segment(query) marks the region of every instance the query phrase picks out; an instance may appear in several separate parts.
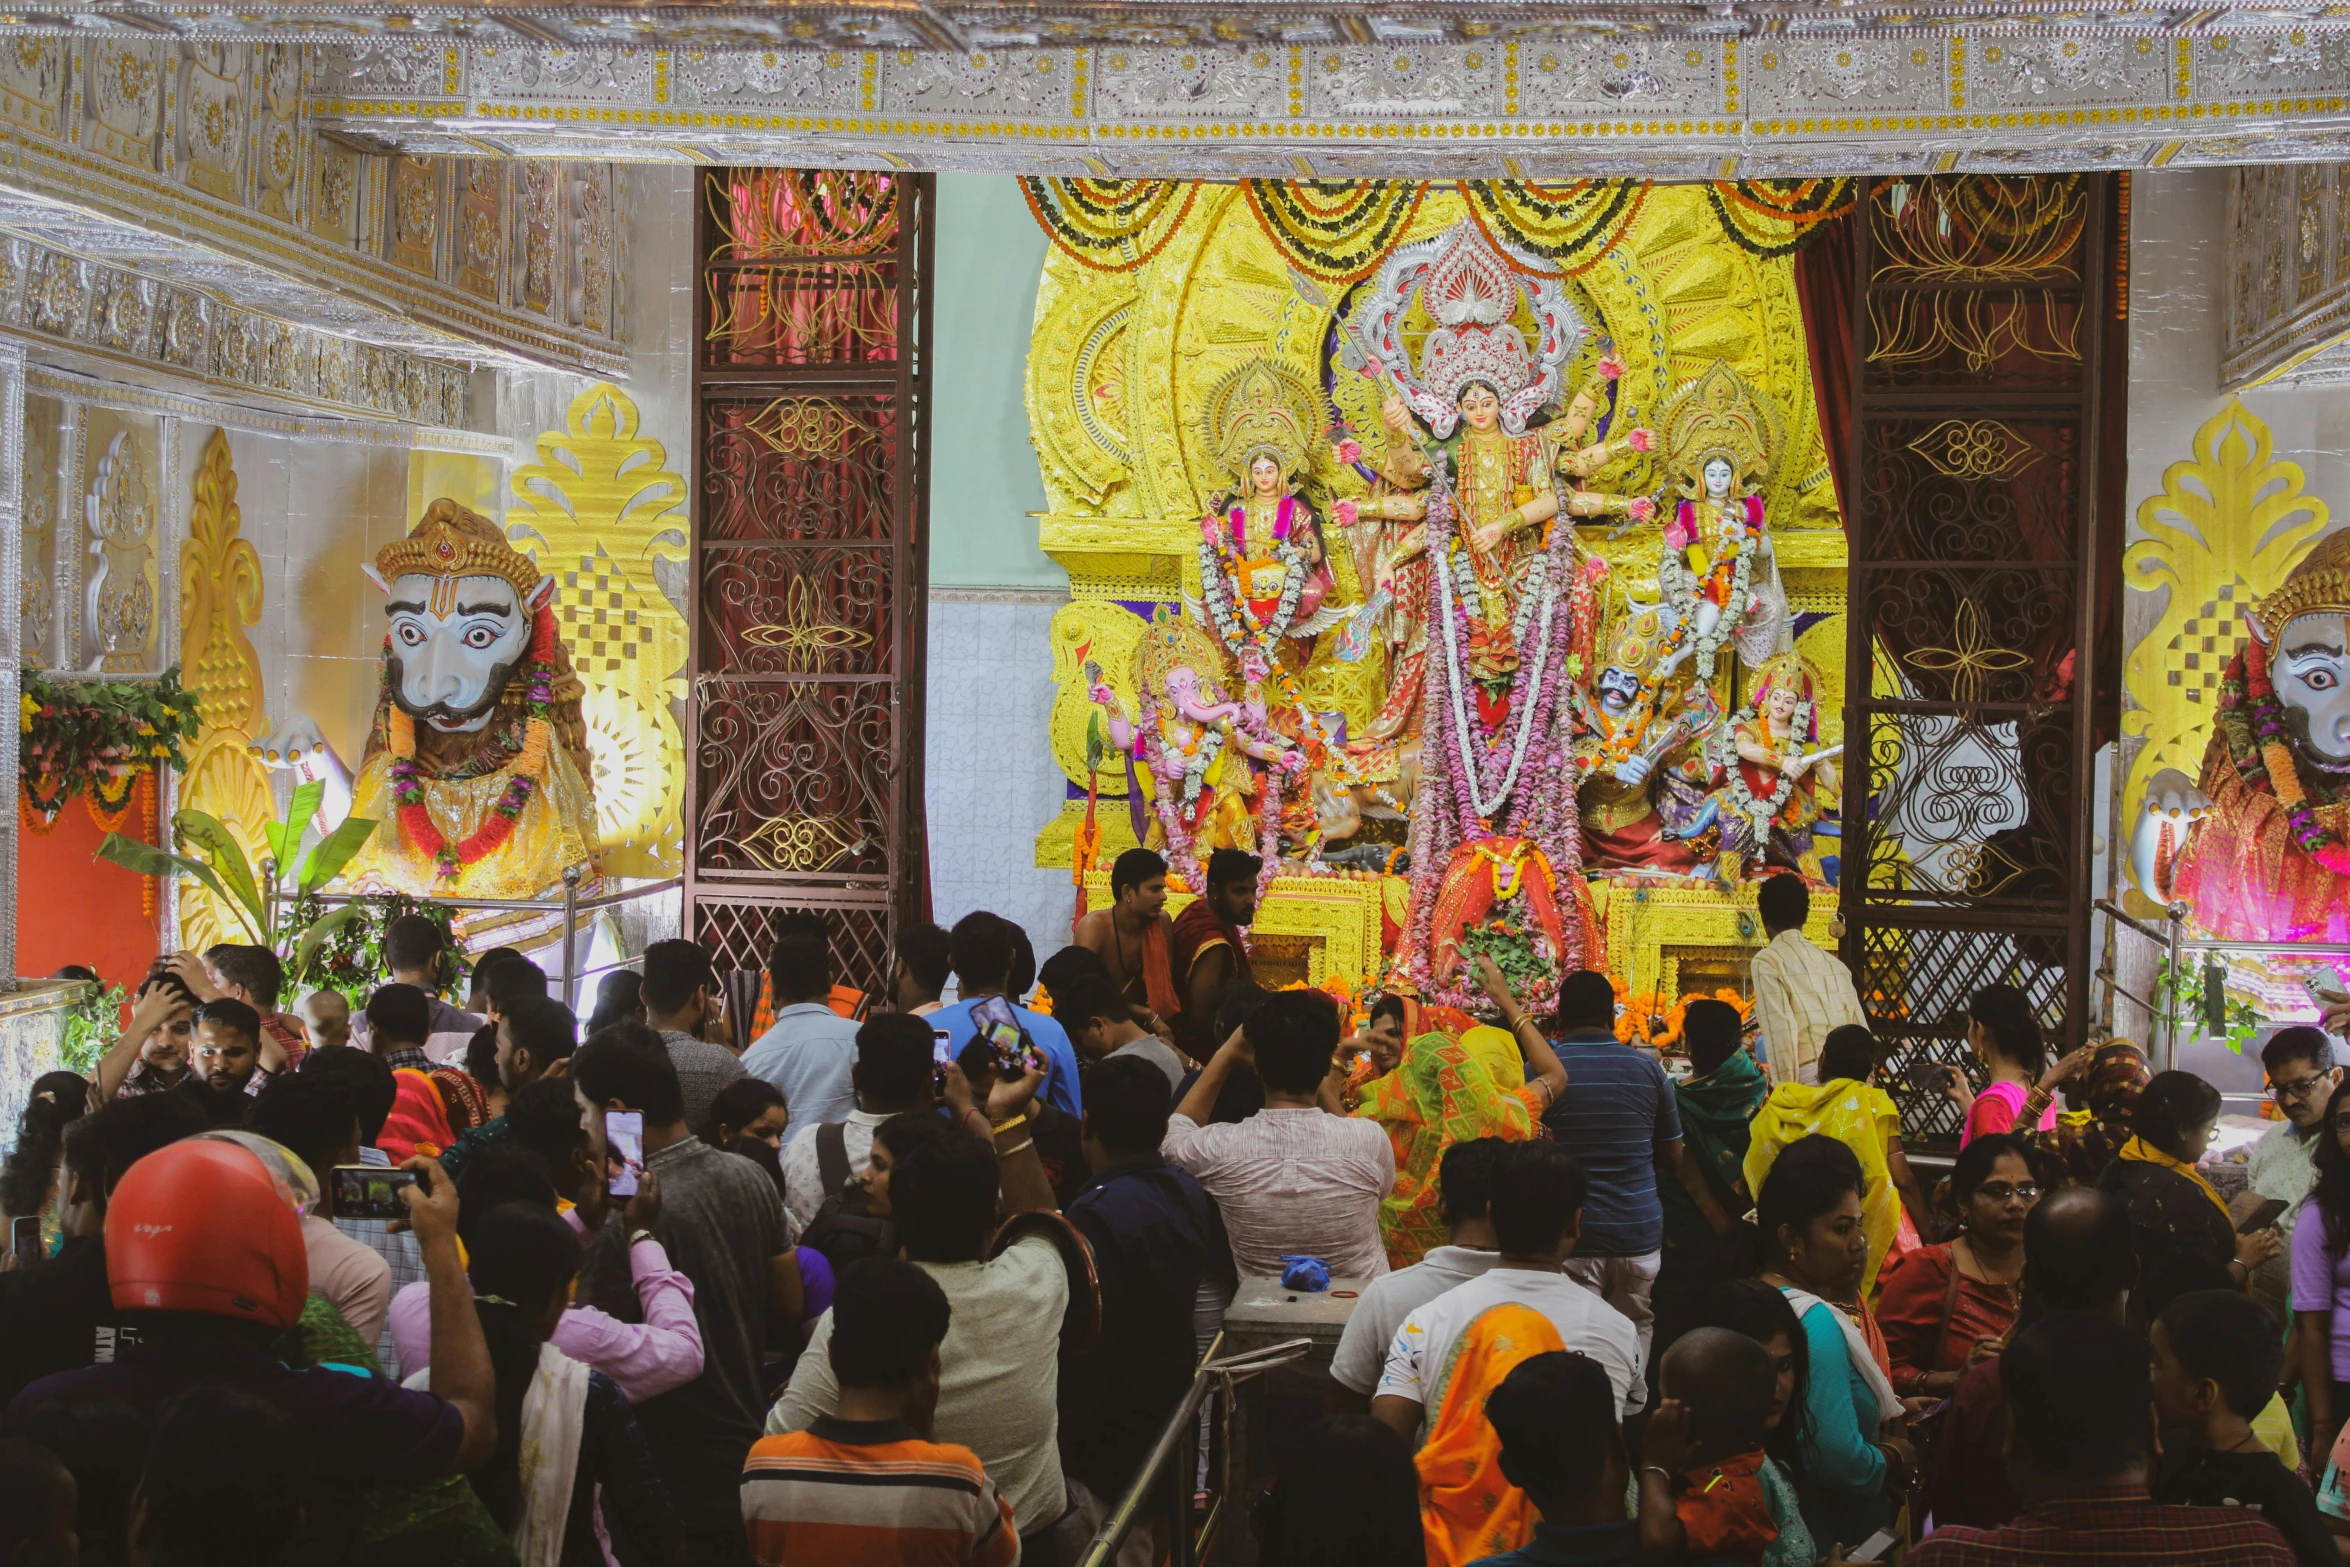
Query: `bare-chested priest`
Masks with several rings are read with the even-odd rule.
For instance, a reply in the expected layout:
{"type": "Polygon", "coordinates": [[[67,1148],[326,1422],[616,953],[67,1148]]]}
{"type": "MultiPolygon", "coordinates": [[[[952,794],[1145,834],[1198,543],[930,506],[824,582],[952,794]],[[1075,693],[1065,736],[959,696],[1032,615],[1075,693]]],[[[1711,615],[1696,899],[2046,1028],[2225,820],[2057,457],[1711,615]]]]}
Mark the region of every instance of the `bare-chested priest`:
{"type": "Polygon", "coordinates": [[[1074,927],[1073,941],[1098,955],[1110,979],[1129,1002],[1171,1021],[1182,1005],[1171,960],[1172,923],[1166,912],[1168,863],[1155,851],[1138,847],[1124,851],[1114,860],[1110,873],[1111,907],[1090,912],[1074,927]]]}

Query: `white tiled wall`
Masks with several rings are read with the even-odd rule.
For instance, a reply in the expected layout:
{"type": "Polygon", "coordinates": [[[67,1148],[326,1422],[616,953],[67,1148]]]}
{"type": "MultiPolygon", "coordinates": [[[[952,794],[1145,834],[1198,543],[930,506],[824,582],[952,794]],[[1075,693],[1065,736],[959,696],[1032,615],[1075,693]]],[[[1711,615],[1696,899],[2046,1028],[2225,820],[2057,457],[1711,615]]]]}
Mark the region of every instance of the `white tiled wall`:
{"type": "Polygon", "coordinates": [[[1066,784],[1043,742],[1053,695],[1048,637],[1051,619],[1065,597],[1054,592],[933,589],[929,597],[926,697],[926,804],[934,917],[946,927],[974,909],[988,909],[1025,927],[1041,959],[1066,944],[1075,902],[1068,872],[1034,866],[1034,835],[1060,811],[1066,784]]]}

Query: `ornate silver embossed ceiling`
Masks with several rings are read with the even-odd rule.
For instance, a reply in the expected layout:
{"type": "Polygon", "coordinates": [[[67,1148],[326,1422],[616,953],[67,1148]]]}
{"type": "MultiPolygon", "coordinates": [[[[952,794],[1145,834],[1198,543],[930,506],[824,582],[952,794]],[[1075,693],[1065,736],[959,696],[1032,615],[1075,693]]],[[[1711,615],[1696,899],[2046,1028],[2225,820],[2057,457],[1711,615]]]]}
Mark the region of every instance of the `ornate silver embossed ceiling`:
{"type": "Polygon", "coordinates": [[[464,155],[804,162],[1119,176],[1638,175],[1672,178],[1831,172],[2158,166],[2166,163],[2295,161],[2350,157],[2350,7],[1849,3],[1422,0],[1390,5],[1222,0],[876,0],[872,3],[400,4],[393,0],[271,0],[165,5],[146,0],[62,0],[0,15],[0,30],[309,42],[307,123],[369,149],[464,155]]]}

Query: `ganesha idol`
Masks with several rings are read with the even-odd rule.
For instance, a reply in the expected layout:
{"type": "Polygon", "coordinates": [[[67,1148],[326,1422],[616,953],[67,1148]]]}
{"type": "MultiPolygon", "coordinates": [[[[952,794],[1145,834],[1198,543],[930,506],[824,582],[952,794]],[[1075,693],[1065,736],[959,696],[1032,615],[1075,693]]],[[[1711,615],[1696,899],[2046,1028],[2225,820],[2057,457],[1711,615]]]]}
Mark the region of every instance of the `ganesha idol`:
{"type": "Polygon", "coordinates": [[[2273,593],[2243,611],[2248,645],[2223,671],[2218,713],[2197,783],[2172,768],[2155,774],[2132,837],[2131,870],[2139,889],[2160,902],[2185,901],[2197,923],[2224,940],[2350,942],[2350,652],[2350,532],[2324,538],[2273,593]]]}
{"type": "Polygon", "coordinates": [[[1162,609],[1136,650],[1133,683],[1140,696],[1140,716],[1130,719],[1107,681],[1096,681],[1088,694],[1103,708],[1113,743],[1139,761],[1169,857],[1191,885],[1200,886],[1206,860],[1219,847],[1262,855],[1268,878],[1279,862],[1281,841],[1311,836],[1314,810],[1304,781],[1309,765],[1306,749],[1276,727],[1257,686],[1237,700],[1224,689],[1225,664],[1216,647],[1196,623],[1162,609]]]}
{"type": "Polygon", "coordinates": [[[495,524],[449,499],[439,499],[406,537],[383,548],[365,574],[385,595],[389,621],[374,717],[355,778],[304,716],[255,745],[267,761],[327,785],[326,817],[350,813],[385,822],[345,870],[353,886],[465,897],[529,898],[551,889],[571,867],[593,868],[596,820],[581,696],[551,607],[556,583],[508,543],[495,524]]]}

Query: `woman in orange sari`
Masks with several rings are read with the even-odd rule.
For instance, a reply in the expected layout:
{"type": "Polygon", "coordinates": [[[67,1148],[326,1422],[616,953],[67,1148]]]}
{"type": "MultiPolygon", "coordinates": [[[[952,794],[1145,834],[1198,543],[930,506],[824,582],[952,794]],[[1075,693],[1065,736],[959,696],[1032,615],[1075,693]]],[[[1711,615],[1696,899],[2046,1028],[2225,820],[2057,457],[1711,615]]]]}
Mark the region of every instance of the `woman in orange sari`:
{"type": "Polygon", "coordinates": [[[1421,1513],[1430,1567],[1461,1567],[1485,1557],[1515,1550],[1532,1540],[1540,1514],[1500,1470],[1500,1441],[1485,1412],[1487,1399],[1517,1365],[1537,1355],[1566,1348],[1554,1323],[1533,1308],[1513,1302],[1495,1305],[1478,1316],[1456,1342],[1433,1387],[1435,1416],[1415,1460],[1421,1483],[1421,1513]]]}

